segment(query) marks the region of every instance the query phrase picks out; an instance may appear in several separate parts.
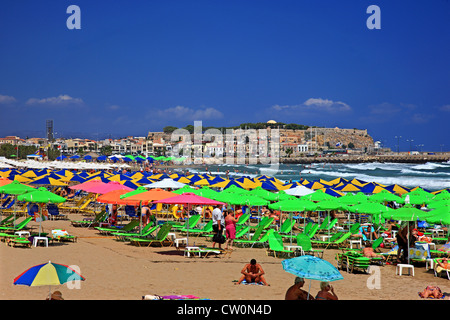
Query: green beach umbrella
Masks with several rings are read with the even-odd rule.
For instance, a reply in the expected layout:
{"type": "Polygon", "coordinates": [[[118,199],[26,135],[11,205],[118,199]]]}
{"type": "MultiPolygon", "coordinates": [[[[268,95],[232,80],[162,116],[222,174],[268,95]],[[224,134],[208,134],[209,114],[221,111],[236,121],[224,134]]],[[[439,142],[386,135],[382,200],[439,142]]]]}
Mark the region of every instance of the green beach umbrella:
{"type": "Polygon", "coordinates": [[[438,200],[440,201],[436,201],[430,202],[427,206],[428,208],[433,209],[437,209],[443,207],[450,206],[450,200],[438,200]]]}
{"type": "Polygon", "coordinates": [[[373,202],[391,202],[393,201],[397,203],[401,204],[405,203],[404,199],[394,194],[393,194],[386,190],[382,190],[381,192],[374,194],[368,197],[368,201],[373,202]]]}
{"type": "Polygon", "coordinates": [[[432,200],[437,201],[446,200],[450,200],[450,193],[446,190],[444,190],[442,191],[436,195],[435,194],[432,198],[432,200]]]}
{"type": "Polygon", "coordinates": [[[359,192],[356,194],[348,193],[345,195],[339,198],[339,201],[344,204],[349,205],[354,205],[358,204],[367,203],[368,202],[368,198],[364,193],[360,192],[359,192]]]}
{"type": "Polygon", "coordinates": [[[318,201],[318,202],[326,200],[335,200],[336,198],[322,191],[318,190],[313,193],[305,196],[301,196],[300,199],[305,200],[314,201],[318,201]]]}
{"type": "Polygon", "coordinates": [[[132,196],[136,194],[139,194],[143,192],[147,192],[148,191],[145,187],[141,186],[136,189],[132,191],[126,193],[122,195],[120,195],[120,199],[124,199],[124,198],[132,196]]]}
{"type": "MultiPolygon", "coordinates": [[[[26,193],[17,196],[17,199],[20,201],[30,202],[43,204],[46,203],[62,203],[66,201],[66,198],[60,196],[53,193],[49,191],[44,187],[40,187],[39,189],[26,193]]],[[[42,204],[41,207],[41,217],[39,227],[39,237],[41,233],[42,213],[42,204]]]]}
{"type": "Polygon", "coordinates": [[[358,205],[350,206],[348,210],[354,213],[361,213],[374,215],[375,214],[382,214],[392,212],[394,209],[388,207],[382,204],[378,203],[363,203],[358,205]]]}
{"type": "Polygon", "coordinates": [[[10,183],[1,187],[0,188],[0,193],[15,195],[20,195],[37,189],[34,188],[23,184],[15,180],[10,183]]]}
{"type": "Polygon", "coordinates": [[[22,184],[15,180],[10,183],[1,187],[0,188],[0,193],[6,194],[13,195],[16,197],[16,201],[14,203],[14,219],[13,226],[15,226],[16,216],[16,208],[17,196],[25,193],[28,192],[36,190],[35,188],[22,184]]]}
{"type": "Polygon", "coordinates": [[[175,190],[172,191],[172,192],[180,195],[181,194],[186,193],[190,193],[194,192],[194,194],[196,190],[191,187],[188,185],[185,186],[179,189],[175,190]]]}

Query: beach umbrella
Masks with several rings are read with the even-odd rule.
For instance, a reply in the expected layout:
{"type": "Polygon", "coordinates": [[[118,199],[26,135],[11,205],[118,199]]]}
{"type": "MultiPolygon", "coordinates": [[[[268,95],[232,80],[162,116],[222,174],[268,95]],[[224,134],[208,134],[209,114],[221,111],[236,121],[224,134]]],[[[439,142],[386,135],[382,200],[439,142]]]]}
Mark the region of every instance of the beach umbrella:
{"type": "Polygon", "coordinates": [[[314,193],[304,196],[301,197],[302,200],[317,201],[329,200],[333,200],[336,199],[332,196],[320,190],[316,190],[314,193]]]}
{"type": "Polygon", "coordinates": [[[345,192],[356,192],[360,191],[361,187],[359,186],[357,186],[351,183],[346,183],[348,184],[340,184],[336,186],[335,186],[332,188],[338,191],[345,192]]]}
{"type": "Polygon", "coordinates": [[[434,201],[449,200],[450,200],[450,192],[449,192],[445,189],[440,192],[434,195],[432,198],[434,201]]]}
{"type": "Polygon", "coordinates": [[[315,191],[308,188],[302,185],[301,185],[296,186],[296,187],[285,190],[286,194],[287,194],[300,197],[303,196],[314,193],[315,191]]]}
{"type": "Polygon", "coordinates": [[[126,192],[121,195],[120,194],[120,199],[122,199],[128,197],[145,192],[149,191],[148,190],[142,186],[141,186],[136,189],[132,191],[126,192]]]}
{"type": "Polygon", "coordinates": [[[364,194],[365,193],[359,192],[356,194],[348,193],[345,195],[339,198],[339,201],[344,204],[349,205],[354,205],[368,202],[368,197],[364,194]]]}
{"type": "Polygon", "coordinates": [[[426,206],[430,209],[436,209],[441,207],[450,206],[450,199],[443,199],[445,200],[433,201],[435,202],[431,202],[426,206]]]}
{"type": "Polygon", "coordinates": [[[405,203],[405,200],[398,196],[389,192],[390,191],[384,190],[372,195],[368,197],[368,200],[371,202],[391,202],[393,201],[397,203],[401,204],[405,203]]]}
{"type": "Polygon", "coordinates": [[[0,187],[8,184],[12,183],[13,181],[7,178],[0,178],[0,187]]]}
{"type": "Polygon", "coordinates": [[[97,159],[97,161],[106,161],[107,160],[107,156],[105,155],[100,155],[97,159]]]}
{"type": "Polygon", "coordinates": [[[360,191],[366,194],[376,194],[383,191],[386,191],[386,189],[384,189],[384,187],[378,184],[373,182],[369,182],[360,188],[360,191]]]}
{"type": "Polygon", "coordinates": [[[35,188],[22,184],[17,181],[12,181],[11,183],[4,185],[0,188],[0,193],[2,193],[14,195],[18,195],[31,191],[36,190],[35,188]]]}
{"type": "Polygon", "coordinates": [[[39,220],[39,235],[40,237],[42,227],[41,226],[43,218],[42,213],[43,207],[42,209],[44,203],[62,203],[66,201],[66,198],[60,196],[53,193],[49,191],[44,187],[39,188],[34,190],[17,196],[18,201],[23,201],[27,202],[40,203],[40,214],[41,218],[39,220]]]}
{"type": "Polygon", "coordinates": [[[186,185],[185,186],[179,189],[173,191],[173,193],[177,194],[181,194],[189,192],[191,193],[196,191],[191,187],[192,186],[186,185]]]}
{"type": "Polygon", "coordinates": [[[90,187],[83,189],[87,192],[99,194],[104,194],[114,190],[121,190],[132,191],[133,189],[129,187],[125,186],[118,182],[114,181],[109,181],[111,182],[105,183],[102,185],[94,185],[90,187]]]}
{"type": "Polygon", "coordinates": [[[138,205],[140,201],[135,201],[123,199],[124,198],[121,197],[131,192],[125,190],[114,190],[103,194],[98,197],[96,201],[102,203],[114,204],[125,205],[138,205]]]}
{"type": "Polygon", "coordinates": [[[393,185],[387,186],[384,189],[392,193],[398,194],[402,195],[411,191],[410,189],[400,185],[394,184],[393,185]]]}
{"type": "Polygon", "coordinates": [[[78,159],[81,157],[78,155],[73,155],[75,156],[71,156],[70,159],[78,159]]]}
{"type": "Polygon", "coordinates": [[[55,159],[58,160],[63,160],[67,158],[66,156],[62,155],[60,156],[59,156],[55,159]]]}
{"type": "Polygon", "coordinates": [[[51,296],[51,285],[60,285],[66,283],[70,281],[83,281],[86,279],[76,271],[70,267],[65,265],[54,263],[50,261],[48,263],[37,265],[30,268],[25,271],[18,276],[13,281],[14,285],[39,286],[49,286],[49,300],[51,296]]]}
{"type": "MultiPolygon", "coordinates": [[[[15,180],[10,183],[4,185],[0,187],[0,194],[5,194],[14,195],[17,201],[17,196],[25,193],[28,192],[36,190],[35,188],[22,184],[15,180]]],[[[14,205],[14,219],[13,226],[15,226],[16,208],[16,201],[15,200],[14,205]]]]}
{"type": "Polygon", "coordinates": [[[145,188],[155,188],[168,189],[166,188],[174,189],[178,189],[182,188],[187,185],[174,180],[169,178],[166,178],[161,180],[150,184],[144,185],[145,188]]]}
{"type": "Polygon", "coordinates": [[[43,185],[62,186],[67,186],[67,184],[61,181],[61,177],[60,179],[56,179],[48,176],[43,176],[45,177],[42,177],[30,182],[29,184],[43,185]]]}
{"type": "MultiPolygon", "coordinates": [[[[154,201],[154,203],[177,204],[182,204],[188,206],[188,213],[192,205],[224,205],[225,203],[217,201],[204,197],[199,196],[192,193],[186,193],[173,197],[167,198],[162,200],[154,201]]],[[[187,230],[187,237],[186,246],[188,246],[189,240],[189,230],[187,230]]],[[[188,215],[188,225],[189,223],[189,213],[188,215]]]]}
{"type": "Polygon", "coordinates": [[[73,186],[70,186],[69,189],[86,191],[88,189],[93,187],[94,186],[99,186],[107,184],[99,180],[89,180],[73,186]]]}
{"type": "Polygon", "coordinates": [[[446,206],[447,207],[442,207],[431,211],[430,210],[429,215],[426,219],[427,222],[438,224],[443,224],[447,225],[450,224],[450,207],[446,206]]]}
{"type": "Polygon", "coordinates": [[[292,274],[299,277],[310,280],[308,295],[308,299],[310,294],[311,286],[311,280],[314,280],[330,282],[344,279],[340,273],[331,263],[327,261],[311,255],[304,255],[297,257],[283,260],[282,263],[283,270],[292,274]]]}

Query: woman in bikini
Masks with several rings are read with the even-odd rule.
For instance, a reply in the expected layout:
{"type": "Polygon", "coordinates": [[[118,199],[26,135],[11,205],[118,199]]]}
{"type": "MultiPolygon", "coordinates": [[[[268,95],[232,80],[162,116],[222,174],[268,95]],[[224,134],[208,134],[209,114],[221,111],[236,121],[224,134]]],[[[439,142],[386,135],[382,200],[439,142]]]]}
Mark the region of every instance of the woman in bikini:
{"type": "Polygon", "coordinates": [[[320,285],[321,290],[317,293],[316,298],[316,300],[338,300],[338,298],[334,291],[334,288],[328,283],[330,282],[321,282],[320,285]]]}

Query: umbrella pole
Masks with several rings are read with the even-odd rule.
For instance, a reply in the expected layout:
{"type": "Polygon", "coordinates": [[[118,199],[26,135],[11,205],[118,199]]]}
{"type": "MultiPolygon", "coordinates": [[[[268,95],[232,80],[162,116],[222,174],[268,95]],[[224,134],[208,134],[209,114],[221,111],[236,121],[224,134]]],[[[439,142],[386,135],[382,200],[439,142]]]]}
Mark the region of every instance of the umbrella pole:
{"type": "Polygon", "coordinates": [[[311,284],[312,280],[310,278],[309,290],[308,291],[307,300],[309,300],[310,292],[311,288],[311,284]]]}
{"type": "Polygon", "coordinates": [[[140,211],[139,215],[140,219],[139,228],[139,234],[142,234],[142,201],[140,201],[139,204],[139,213],[140,211]]]}

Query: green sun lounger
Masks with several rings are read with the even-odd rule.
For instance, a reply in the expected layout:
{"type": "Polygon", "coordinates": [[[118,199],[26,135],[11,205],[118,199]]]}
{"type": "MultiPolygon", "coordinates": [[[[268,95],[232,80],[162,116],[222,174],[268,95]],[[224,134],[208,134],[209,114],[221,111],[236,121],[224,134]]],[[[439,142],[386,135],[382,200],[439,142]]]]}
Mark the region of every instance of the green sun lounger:
{"type": "Polygon", "coordinates": [[[168,234],[173,226],[167,223],[160,227],[155,239],[146,238],[132,237],[127,239],[132,245],[143,246],[148,246],[148,247],[155,243],[160,244],[158,245],[162,246],[167,242],[171,244],[173,243],[172,241],[167,239],[168,234]]]}
{"type": "Polygon", "coordinates": [[[197,234],[197,236],[201,236],[200,235],[205,233],[209,233],[213,231],[213,220],[211,220],[203,226],[204,227],[200,229],[194,228],[188,228],[190,229],[183,228],[179,230],[180,232],[193,234],[197,234]]]}
{"type": "Polygon", "coordinates": [[[261,245],[264,247],[265,247],[269,237],[276,230],[272,229],[270,229],[263,235],[262,235],[260,239],[252,240],[253,239],[248,240],[242,239],[236,239],[234,240],[234,244],[238,244],[243,246],[244,247],[248,245],[252,248],[256,245],[261,245]]]}
{"type": "Polygon", "coordinates": [[[150,222],[149,224],[148,224],[142,228],[141,232],[137,232],[131,231],[122,230],[115,232],[111,232],[111,235],[115,236],[117,240],[123,241],[127,237],[147,237],[161,226],[157,225],[153,226],[150,222]]]}
{"type": "Polygon", "coordinates": [[[24,246],[30,248],[31,248],[31,241],[30,241],[26,238],[16,237],[18,238],[11,238],[7,240],[8,247],[9,246],[16,247],[16,245],[24,246]]]}
{"type": "Polygon", "coordinates": [[[140,221],[138,220],[132,220],[122,228],[114,227],[95,227],[100,233],[105,234],[109,234],[115,232],[126,232],[131,231],[135,228],[140,224],[140,221]]]}
{"type": "Polygon", "coordinates": [[[29,222],[34,218],[32,217],[28,217],[22,221],[14,227],[15,226],[0,226],[0,230],[6,230],[4,231],[14,232],[19,231],[25,228],[29,222]]]}
{"type": "Polygon", "coordinates": [[[303,254],[311,254],[315,256],[317,253],[317,257],[323,258],[324,250],[314,249],[312,246],[311,240],[308,235],[302,234],[298,234],[296,238],[297,244],[297,245],[301,247],[301,250],[303,254]]]}
{"type": "Polygon", "coordinates": [[[310,241],[314,244],[324,245],[326,249],[331,246],[337,246],[339,250],[340,247],[341,249],[341,244],[345,243],[347,240],[351,235],[350,231],[342,235],[337,239],[333,241],[331,239],[327,241],[320,241],[318,240],[310,241]]]}
{"type": "Polygon", "coordinates": [[[274,257],[291,256],[293,256],[296,252],[284,249],[284,247],[281,235],[280,236],[278,232],[275,231],[268,235],[268,242],[269,246],[268,247],[267,254],[269,254],[273,253],[274,257]]]}

